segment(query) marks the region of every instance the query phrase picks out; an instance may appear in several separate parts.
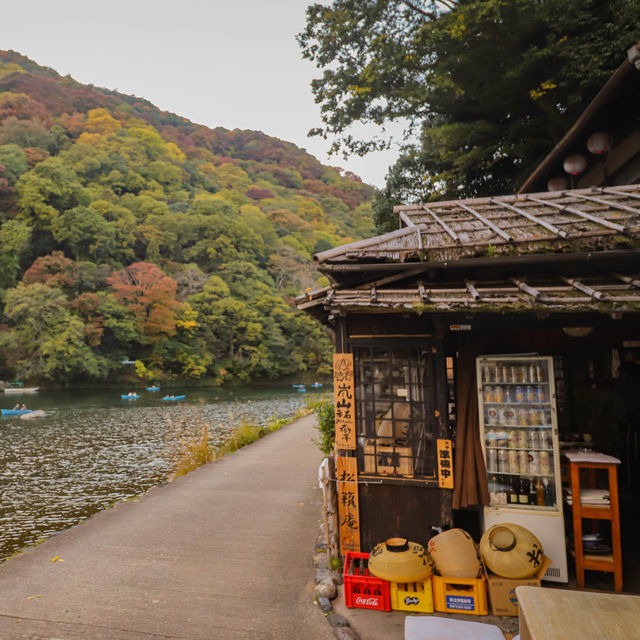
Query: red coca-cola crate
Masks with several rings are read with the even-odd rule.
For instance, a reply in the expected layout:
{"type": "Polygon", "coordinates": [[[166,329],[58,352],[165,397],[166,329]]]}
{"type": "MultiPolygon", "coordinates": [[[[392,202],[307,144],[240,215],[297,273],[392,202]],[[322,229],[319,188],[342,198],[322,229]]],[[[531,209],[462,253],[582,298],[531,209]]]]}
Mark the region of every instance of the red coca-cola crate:
{"type": "Polygon", "coordinates": [[[343,574],[345,601],[346,606],[350,608],[362,608],[386,611],[391,611],[390,594],[390,582],[370,575],[369,571],[363,567],[361,560],[368,560],[370,554],[358,552],[346,552],[343,574]]]}

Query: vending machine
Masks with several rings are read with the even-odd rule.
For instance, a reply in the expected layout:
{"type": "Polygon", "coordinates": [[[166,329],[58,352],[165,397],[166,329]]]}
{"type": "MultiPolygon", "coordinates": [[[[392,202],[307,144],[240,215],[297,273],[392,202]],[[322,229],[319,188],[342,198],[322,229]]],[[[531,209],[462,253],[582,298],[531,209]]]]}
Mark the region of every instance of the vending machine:
{"type": "Polygon", "coordinates": [[[484,530],[501,523],[519,524],[535,534],[552,563],[544,576],[545,581],[567,582],[568,578],[560,469],[556,400],[552,357],[530,355],[490,356],[477,357],[478,404],[481,440],[486,464],[490,503],[484,510],[484,530]]]}

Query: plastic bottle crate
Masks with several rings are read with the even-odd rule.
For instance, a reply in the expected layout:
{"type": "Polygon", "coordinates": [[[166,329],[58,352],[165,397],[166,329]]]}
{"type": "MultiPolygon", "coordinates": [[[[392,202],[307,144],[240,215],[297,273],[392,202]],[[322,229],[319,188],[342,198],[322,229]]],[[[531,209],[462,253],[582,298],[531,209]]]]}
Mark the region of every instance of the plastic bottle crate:
{"type": "Polygon", "coordinates": [[[423,581],[406,583],[390,582],[390,588],[391,608],[397,610],[412,611],[426,613],[434,613],[434,608],[432,582],[430,577],[423,581]]]}
{"type": "Polygon", "coordinates": [[[360,552],[346,552],[343,573],[345,603],[348,608],[361,608],[387,611],[391,611],[390,598],[390,582],[370,575],[367,568],[363,576],[359,573],[360,569],[355,569],[356,573],[349,573],[353,560],[368,559],[369,554],[360,552]]]}
{"type": "Polygon", "coordinates": [[[477,579],[451,578],[433,575],[432,579],[435,610],[440,612],[457,613],[464,613],[474,615],[487,615],[488,611],[487,607],[486,580],[483,576],[477,579]]]}

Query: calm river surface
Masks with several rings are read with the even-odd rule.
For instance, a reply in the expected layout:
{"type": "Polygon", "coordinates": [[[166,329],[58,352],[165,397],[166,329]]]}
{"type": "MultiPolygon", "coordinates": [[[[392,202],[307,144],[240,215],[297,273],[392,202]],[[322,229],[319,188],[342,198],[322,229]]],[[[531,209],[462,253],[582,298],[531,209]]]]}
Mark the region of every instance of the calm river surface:
{"type": "Polygon", "coordinates": [[[211,427],[211,441],[221,441],[230,430],[244,422],[263,425],[275,418],[290,417],[319,392],[299,393],[290,386],[248,387],[230,389],[170,390],[175,394],[185,393],[187,399],[179,404],[160,400],[164,393],[141,391],[139,400],[121,400],[119,390],[105,391],[42,392],[35,394],[0,394],[0,408],[12,408],[19,401],[31,409],[44,409],[46,417],[24,420],[17,417],[3,417],[0,421],[0,561],[20,549],[77,523],[117,502],[141,495],[154,485],[165,482],[172,469],[171,459],[175,452],[176,433],[180,425],[208,423],[211,427]]]}

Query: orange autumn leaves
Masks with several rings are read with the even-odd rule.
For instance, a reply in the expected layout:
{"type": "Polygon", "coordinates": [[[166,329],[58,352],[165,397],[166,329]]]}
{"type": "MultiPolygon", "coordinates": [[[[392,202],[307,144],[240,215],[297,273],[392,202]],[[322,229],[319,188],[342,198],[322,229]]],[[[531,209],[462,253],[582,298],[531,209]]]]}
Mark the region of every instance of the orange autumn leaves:
{"type": "Polygon", "coordinates": [[[176,300],[177,284],[173,279],[165,275],[160,268],[154,264],[143,262],[138,262],[114,273],[107,279],[107,283],[112,287],[115,297],[126,305],[128,309],[136,318],[147,343],[151,344],[162,340],[176,333],[177,315],[184,305],[176,300]]]}

